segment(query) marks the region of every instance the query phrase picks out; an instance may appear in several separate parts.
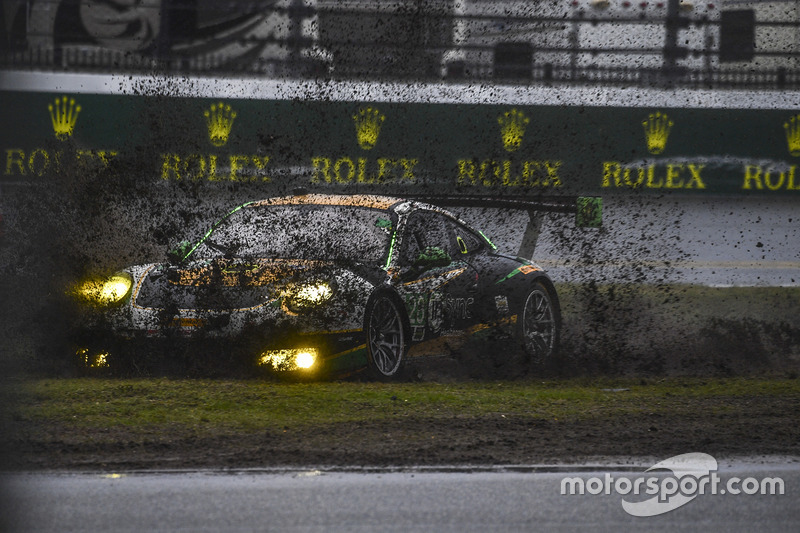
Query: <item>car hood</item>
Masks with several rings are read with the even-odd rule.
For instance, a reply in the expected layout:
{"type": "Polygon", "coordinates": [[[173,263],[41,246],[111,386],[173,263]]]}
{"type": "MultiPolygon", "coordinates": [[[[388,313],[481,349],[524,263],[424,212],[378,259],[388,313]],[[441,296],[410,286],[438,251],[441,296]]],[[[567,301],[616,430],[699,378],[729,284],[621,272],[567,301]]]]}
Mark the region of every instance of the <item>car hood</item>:
{"type": "Polygon", "coordinates": [[[214,310],[254,308],[268,303],[280,297],[282,290],[289,284],[311,279],[332,281],[343,268],[327,261],[289,259],[216,259],[195,261],[178,266],[162,264],[151,265],[142,272],[133,299],[134,306],[146,308],[214,310]]]}

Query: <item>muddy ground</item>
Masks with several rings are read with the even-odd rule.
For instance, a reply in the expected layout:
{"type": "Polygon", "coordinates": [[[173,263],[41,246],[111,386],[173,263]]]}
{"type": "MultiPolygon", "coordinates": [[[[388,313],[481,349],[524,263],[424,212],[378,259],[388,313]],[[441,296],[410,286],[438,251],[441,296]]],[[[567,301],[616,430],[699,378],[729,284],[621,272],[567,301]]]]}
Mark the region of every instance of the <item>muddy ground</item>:
{"type": "Polygon", "coordinates": [[[476,416],[426,414],[292,427],[243,431],[218,427],[200,432],[182,426],[160,427],[151,431],[133,431],[122,426],[90,428],[19,418],[8,421],[2,438],[4,470],[102,470],[258,468],[303,466],[372,467],[424,465],[503,465],[591,461],[598,457],[614,457],[624,462],[629,456],[665,457],[688,452],[703,452],[719,457],[763,455],[800,456],[800,430],[797,394],[691,397],[670,394],[632,414],[615,408],[613,402],[566,419],[547,419],[537,415],[495,413],[476,416]]]}

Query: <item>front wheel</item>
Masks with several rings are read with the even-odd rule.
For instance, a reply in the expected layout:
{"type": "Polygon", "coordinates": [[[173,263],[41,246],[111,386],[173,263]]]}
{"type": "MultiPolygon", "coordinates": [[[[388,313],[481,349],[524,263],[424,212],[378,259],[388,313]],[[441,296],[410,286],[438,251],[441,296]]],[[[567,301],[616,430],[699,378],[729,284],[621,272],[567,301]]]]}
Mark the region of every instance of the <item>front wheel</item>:
{"type": "Polygon", "coordinates": [[[367,334],[367,342],[368,362],[371,373],[378,379],[391,379],[396,378],[400,375],[403,368],[408,347],[408,333],[407,320],[404,309],[398,298],[393,297],[388,293],[378,293],[370,301],[367,307],[365,318],[365,330],[367,334]]]}
{"type": "Polygon", "coordinates": [[[526,354],[534,364],[543,364],[552,359],[558,348],[561,317],[557,298],[542,282],[536,281],[529,290],[517,317],[517,335],[526,354]]]}

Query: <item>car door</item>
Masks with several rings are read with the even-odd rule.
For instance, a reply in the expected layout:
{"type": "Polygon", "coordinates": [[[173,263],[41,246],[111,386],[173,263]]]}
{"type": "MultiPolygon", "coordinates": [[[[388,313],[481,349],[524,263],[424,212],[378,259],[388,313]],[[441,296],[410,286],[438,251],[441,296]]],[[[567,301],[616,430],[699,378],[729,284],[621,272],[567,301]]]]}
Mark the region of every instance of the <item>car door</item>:
{"type": "Polygon", "coordinates": [[[498,264],[498,257],[484,239],[474,230],[453,219],[452,226],[456,241],[457,253],[461,260],[469,264],[473,272],[474,284],[470,288],[473,294],[472,315],[472,325],[493,323],[508,318],[510,310],[508,296],[497,283],[499,273],[507,273],[503,266],[498,264]]]}
{"type": "Polygon", "coordinates": [[[458,334],[474,322],[474,308],[477,273],[463,256],[454,231],[454,223],[449,217],[434,211],[420,210],[410,214],[406,221],[400,252],[401,275],[413,338],[417,341],[443,335],[458,334]]]}

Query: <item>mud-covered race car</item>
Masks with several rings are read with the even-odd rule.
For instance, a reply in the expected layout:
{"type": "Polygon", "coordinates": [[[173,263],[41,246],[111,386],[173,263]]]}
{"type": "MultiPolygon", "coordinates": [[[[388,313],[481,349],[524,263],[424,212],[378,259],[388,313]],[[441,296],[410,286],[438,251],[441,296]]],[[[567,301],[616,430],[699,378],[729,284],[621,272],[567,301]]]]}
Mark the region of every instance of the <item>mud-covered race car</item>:
{"type": "Polygon", "coordinates": [[[381,196],[300,194],[245,203],[221,219],[196,243],[184,242],[171,252],[169,263],[131,266],[107,278],[85,281],[74,290],[82,306],[79,354],[88,366],[112,365],[128,347],[168,340],[204,344],[220,341],[250,352],[253,362],[275,371],[319,375],[366,368],[378,379],[391,379],[402,374],[410,349],[442,337],[467,335],[489,328],[502,328],[529,358],[542,362],[557,350],[561,317],[557,294],[544,270],[527,260],[499,253],[489,239],[445,210],[425,203],[381,196]]]}

